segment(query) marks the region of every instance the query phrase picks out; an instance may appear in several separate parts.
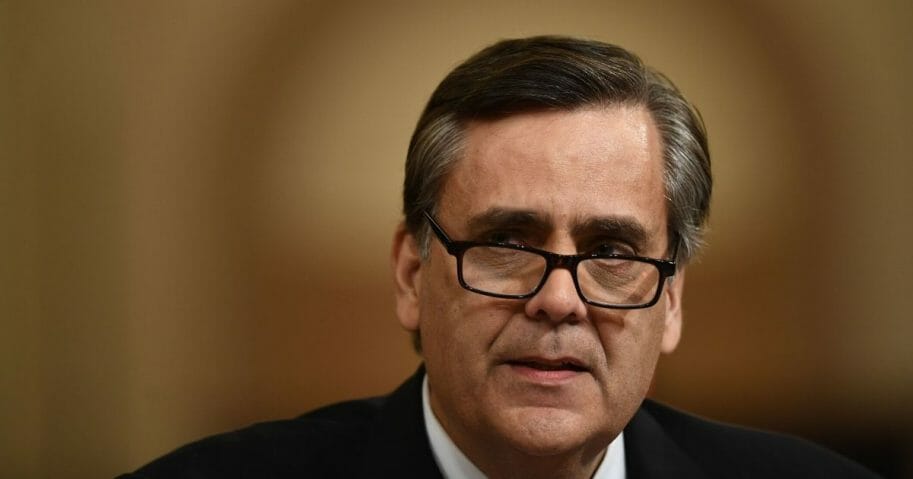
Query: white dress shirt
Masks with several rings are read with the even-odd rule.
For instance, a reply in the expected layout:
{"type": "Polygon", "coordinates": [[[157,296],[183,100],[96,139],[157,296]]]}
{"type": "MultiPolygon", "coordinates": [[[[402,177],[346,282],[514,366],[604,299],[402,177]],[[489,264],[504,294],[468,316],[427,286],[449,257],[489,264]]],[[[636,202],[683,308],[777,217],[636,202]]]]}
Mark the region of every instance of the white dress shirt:
{"type": "MultiPolygon", "coordinates": [[[[426,375],[423,380],[422,395],[423,411],[425,426],[435,461],[446,479],[486,479],[486,477],[463,453],[453,442],[433,413],[430,406],[428,381],[426,375]]],[[[625,479],[626,472],[623,433],[620,433],[608,446],[602,461],[593,475],[593,479],[625,479]]]]}

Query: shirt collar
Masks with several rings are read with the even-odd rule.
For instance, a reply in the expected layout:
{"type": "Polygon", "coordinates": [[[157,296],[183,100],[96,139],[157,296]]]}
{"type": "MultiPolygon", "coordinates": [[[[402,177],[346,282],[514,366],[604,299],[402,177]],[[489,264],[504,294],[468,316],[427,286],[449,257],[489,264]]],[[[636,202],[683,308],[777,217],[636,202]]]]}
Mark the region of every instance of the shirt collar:
{"type": "MultiPolygon", "coordinates": [[[[486,477],[462,452],[454,443],[438,421],[431,409],[430,405],[427,375],[424,376],[422,388],[422,405],[426,432],[428,436],[435,461],[445,478],[452,479],[486,479],[486,477]]],[[[625,455],[623,433],[620,433],[609,445],[602,461],[593,475],[593,479],[625,479],[626,475],[625,455]]]]}

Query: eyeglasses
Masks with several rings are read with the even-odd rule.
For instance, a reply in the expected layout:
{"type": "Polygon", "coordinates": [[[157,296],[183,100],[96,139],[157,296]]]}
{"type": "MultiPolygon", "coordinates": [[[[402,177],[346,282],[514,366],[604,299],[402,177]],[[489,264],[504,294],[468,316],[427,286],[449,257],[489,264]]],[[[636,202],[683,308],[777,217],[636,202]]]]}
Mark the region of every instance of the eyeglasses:
{"type": "Polygon", "coordinates": [[[519,244],[490,242],[453,241],[426,210],[424,215],[435,234],[450,255],[456,257],[458,279],[462,287],[473,292],[498,298],[523,299],[534,296],[542,288],[551,272],[557,268],[567,269],[571,274],[578,294],[585,303],[599,307],[619,309],[634,309],[651,307],[659,300],[666,278],[673,276],[676,270],[675,253],[672,260],[661,260],[636,256],[592,252],[572,255],[563,255],[519,244]]]}

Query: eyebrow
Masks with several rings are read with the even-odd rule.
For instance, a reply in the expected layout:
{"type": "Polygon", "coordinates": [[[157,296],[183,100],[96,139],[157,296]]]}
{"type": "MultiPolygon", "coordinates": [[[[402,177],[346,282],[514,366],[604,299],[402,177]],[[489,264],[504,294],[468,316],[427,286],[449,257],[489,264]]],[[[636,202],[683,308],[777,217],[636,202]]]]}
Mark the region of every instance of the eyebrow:
{"type": "Polygon", "coordinates": [[[506,227],[526,229],[541,233],[547,233],[553,229],[548,217],[531,210],[512,209],[497,207],[492,207],[482,213],[469,218],[467,226],[470,234],[475,235],[494,228],[502,228],[506,227]]]}
{"type": "Polygon", "coordinates": [[[616,238],[624,241],[641,251],[645,249],[648,242],[648,234],[644,226],[634,218],[627,216],[606,216],[590,218],[581,223],[575,224],[572,229],[572,234],[575,238],[601,236],[616,238]]]}
{"type": "MultiPolygon", "coordinates": [[[[490,229],[507,227],[530,230],[544,236],[555,230],[550,217],[532,210],[514,209],[498,207],[493,207],[468,219],[468,232],[472,235],[477,235],[490,229]]],[[[629,216],[602,216],[589,218],[582,222],[575,223],[570,231],[574,238],[610,237],[624,241],[641,251],[645,249],[648,242],[649,235],[646,229],[639,221],[629,216]]]]}

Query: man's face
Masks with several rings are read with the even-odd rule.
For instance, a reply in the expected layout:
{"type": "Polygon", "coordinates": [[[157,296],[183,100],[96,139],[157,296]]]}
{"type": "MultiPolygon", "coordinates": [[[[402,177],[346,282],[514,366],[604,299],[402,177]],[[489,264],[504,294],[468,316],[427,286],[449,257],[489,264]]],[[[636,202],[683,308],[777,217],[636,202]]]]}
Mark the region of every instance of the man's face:
{"type": "MultiPolygon", "coordinates": [[[[648,309],[618,310],[588,306],[579,298],[569,271],[556,268],[536,296],[525,300],[498,299],[466,291],[458,283],[455,259],[433,238],[427,261],[418,260],[413,237],[401,230],[394,245],[398,316],[407,329],[420,331],[433,411],[455,443],[469,455],[504,446],[524,454],[540,456],[603,448],[625,427],[646,394],[660,353],[674,350],[679,337],[682,276],[667,283],[659,303],[648,309]]],[[[606,247],[654,258],[667,258],[667,210],[664,195],[661,140],[648,112],[640,106],[608,106],[556,112],[534,112],[468,125],[464,152],[442,191],[436,219],[454,240],[511,241],[567,255],[606,247]]]]}

